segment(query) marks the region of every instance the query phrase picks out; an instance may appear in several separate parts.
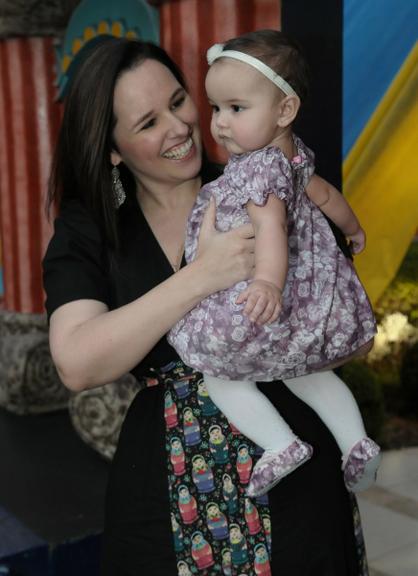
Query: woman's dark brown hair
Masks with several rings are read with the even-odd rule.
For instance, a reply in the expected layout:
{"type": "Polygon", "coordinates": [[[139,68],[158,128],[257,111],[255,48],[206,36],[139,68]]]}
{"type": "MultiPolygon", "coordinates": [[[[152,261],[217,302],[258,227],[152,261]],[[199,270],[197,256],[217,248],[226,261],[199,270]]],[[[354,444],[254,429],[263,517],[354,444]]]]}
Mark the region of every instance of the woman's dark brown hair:
{"type": "MultiPolygon", "coordinates": [[[[117,222],[118,216],[114,206],[111,182],[111,166],[110,159],[111,150],[116,148],[113,138],[113,132],[116,120],[113,113],[113,95],[117,80],[123,73],[134,68],[144,61],[150,59],[158,61],[169,69],[181,85],[186,88],[182,73],[164,50],[153,44],[140,41],[108,37],[103,37],[85,56],[78,66],[72,79],[66,98],[63,118],[54,155],[48,191],[47,204],[48,212],[53,204],[59,208],[63,200],[76,197],[86,206],[101,228],[106,237],[110,248],[116,248],[118,244],[117,222]]],[[[119,167],[124,188],[128,197],[128,201],[133,199],[135,194],[135,183],[132,175],[122,163],[119,167]]]]}

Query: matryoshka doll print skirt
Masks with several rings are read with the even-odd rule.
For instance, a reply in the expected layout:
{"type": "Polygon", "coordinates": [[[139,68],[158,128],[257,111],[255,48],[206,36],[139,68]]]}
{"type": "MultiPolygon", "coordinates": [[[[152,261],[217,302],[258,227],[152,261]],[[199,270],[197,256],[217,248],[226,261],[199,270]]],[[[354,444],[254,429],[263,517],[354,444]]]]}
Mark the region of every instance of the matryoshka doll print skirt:
{"type": "Polygon", "coordinates": [[[245,492],[253,465],[262,452],[229,423],[209,397],[201,375],[187,367],[179,360],[158,371],[158,379],[165,388],[165,402],[166,444],[169,474],[168,478],[172,532],[179,576],[205,575],[236,576],[271,575],[270,559],[271,547],[271,525],[267,495],[254,500],[246,497],[245,492]]]}

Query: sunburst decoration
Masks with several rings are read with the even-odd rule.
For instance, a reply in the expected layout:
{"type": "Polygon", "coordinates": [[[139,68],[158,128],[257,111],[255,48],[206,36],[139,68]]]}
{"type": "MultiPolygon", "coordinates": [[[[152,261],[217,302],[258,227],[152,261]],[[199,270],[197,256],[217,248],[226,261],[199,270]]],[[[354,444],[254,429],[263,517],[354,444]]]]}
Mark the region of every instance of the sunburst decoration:
{"type": "Polygon", "coordinates": [[[109,35],[115,37],[136,38],[159,43],[159,23],[158,10],[149,6],[145,0],[120,0],[116,3],[111,0],[103,1],[99,4],[94,0],[83,0],[75,10],[68,24],[63,42],[56,45],[56,57],[57,61],[56,70],[57,100],[62,100],[65,96],[67,84],[79,55],[86,46],[96,41],[100,36],[109,35]]]}
{"type": "Polygon", "coordinates": [[[72,42],[71,47],[71,53],[64,54],[60,63],[61,73],[65,74],[76,56],[83,47],[93,39],[101,35],[111,35],[116,37],[139,38],[140,36],[139,30],[135,28],[126,29],[126,25],[121,21],[112,22],[102,20],[96,27],[88,26],[85,28],[81,37],[75,37],[72,42]]]}

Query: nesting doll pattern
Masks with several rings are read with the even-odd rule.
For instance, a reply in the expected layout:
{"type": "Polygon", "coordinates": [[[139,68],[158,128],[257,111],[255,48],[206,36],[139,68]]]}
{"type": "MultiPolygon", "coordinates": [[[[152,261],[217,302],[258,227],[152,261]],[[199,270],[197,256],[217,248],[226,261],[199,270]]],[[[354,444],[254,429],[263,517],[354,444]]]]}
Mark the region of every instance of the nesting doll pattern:
{"type": "Polygon", "coordinates": [[[202,376],[179,361],[170,364],[158,372],[159,380],[165,385],[165,403],[166,445],[169,475],[168,479],[174,549],[176,554],[178,575],[217,576],[243,576],[270,575],[271,527],[267,495],[251,501],[245,494],[252,468],[261,453],[260,449],[233,428],[211,400],[206,390],[202,376]]]}

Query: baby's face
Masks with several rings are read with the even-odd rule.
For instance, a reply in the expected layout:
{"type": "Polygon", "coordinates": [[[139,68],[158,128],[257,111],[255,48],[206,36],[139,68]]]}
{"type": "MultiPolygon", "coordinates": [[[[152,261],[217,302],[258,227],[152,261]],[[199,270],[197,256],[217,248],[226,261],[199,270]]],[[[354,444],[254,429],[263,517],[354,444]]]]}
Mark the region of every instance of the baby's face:
{"type": "Polygon", "coordinates": [[[280,103],[284,94],[268,79],[250,65],[230,58],[224,58],[217,61],[210,67],[206,79],[206,90],[212,109],[211,132],[216,142],[225,147],[230,154],[240,154],[262,148],[272,143],[280,134],[282,130],[278,125],[280,113],[280,103]]]}

